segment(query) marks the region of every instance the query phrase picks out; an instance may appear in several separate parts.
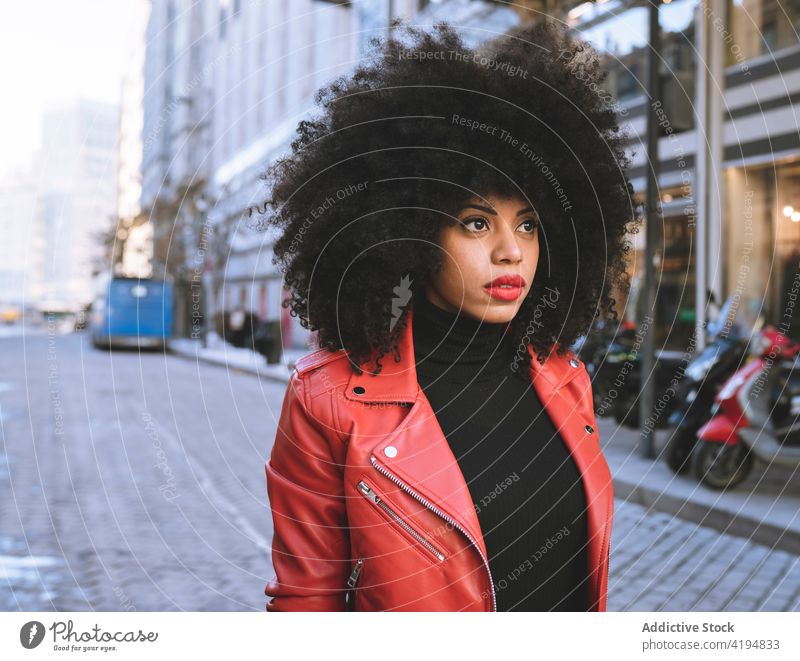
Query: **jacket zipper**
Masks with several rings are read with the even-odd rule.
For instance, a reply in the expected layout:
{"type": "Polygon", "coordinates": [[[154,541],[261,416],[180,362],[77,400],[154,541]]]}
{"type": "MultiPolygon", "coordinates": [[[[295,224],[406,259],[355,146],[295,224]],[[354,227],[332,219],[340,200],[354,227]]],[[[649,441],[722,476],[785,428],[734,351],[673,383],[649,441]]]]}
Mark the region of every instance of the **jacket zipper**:
{"type": "Polygon", "coordinates": [[[358,559],[348,579],[347,584],[350,589],[355,588],[357,582],[363,566],[364,560],[362,559],[358,559]]]}
{"type": "Polygon", "coordinates": [[[436,507],[424,498],[405,485],[401,480],[379,465],[372,454],[370,460],[373,466],[381,473],[390,479],[402,489],[430,510],[452,525],[463,533],[475,548],[478,552],[482,560],[488,576],[491,589],[492,601],[492,610],[496,612],[496,598],[495,589],[488,561],[484,554],[477,543],[473,538],[459,523],[436,507]]]}
{"type": "Polygon", "coordinates": [[[413,528],[401,517],[382,499],[369,486],[365,481],[361,480],[358,485],[359,491],[372,502],[382,509],[395,521],[440,561],[445,561],[445,555],[417,531],[413,528]]]}
{"type": "Polygon", "coordinates": [[[364,562],[364,558],[359,558],[356,562],[347,581],[346,601],[348,610],[353,612],[355,609],[355,588],[362,570],[364,562]]]}

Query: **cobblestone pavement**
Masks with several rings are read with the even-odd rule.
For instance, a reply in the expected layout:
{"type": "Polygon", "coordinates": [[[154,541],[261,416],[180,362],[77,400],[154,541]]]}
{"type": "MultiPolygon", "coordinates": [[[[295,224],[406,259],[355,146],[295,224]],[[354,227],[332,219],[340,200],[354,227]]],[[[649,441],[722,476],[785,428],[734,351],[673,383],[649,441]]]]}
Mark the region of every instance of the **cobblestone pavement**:
{"type": "MultiPolygon", "coordinates": [[[[92,349],[85,334],[0,339],[0,610],[264,610],[263,586],[272,573],[269,558],[271,525],[262,465],[271,445],[285,385],[239,372],[160,353],[102,352],[92,349]]],[[[608,609],[613,611],[688,610],[800,610],[800,558],[618,500],[612,539],[608,609]]]]}
{"type": "Polygon", "coordinates": [[[753,543],[745,539],[720,533],[659,512],[653,512],[640,505],[616,500],[611,546],[608,611],[800,611],[800,557],[753,543]]]}
{"type": "Polygon", "coordinates": [[[272,532],[262,465],[272,443],[284,385],[159,353],[94,351],[85,334],[0,339],[0,560],[0,610],[264,610],[263,587],[272,573],[268,552],[272,532]]]}

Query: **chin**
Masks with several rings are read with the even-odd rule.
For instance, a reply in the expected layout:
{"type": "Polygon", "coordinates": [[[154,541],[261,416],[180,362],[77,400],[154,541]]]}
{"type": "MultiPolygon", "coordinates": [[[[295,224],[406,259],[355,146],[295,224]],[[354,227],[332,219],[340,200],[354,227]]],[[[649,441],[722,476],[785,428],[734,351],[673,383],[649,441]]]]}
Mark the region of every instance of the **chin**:
{"type": "Polygon", "coordinates": [[[474,312],[473,317],[489,323],[505,323],[511,321],[515,316],[520,306],[515,301],[507,302],[496,300],[491,300],[488,306],[480,306],[474,312]]]}
{"type": "Polygon", "coordinates": [[[504,309],[491,320],[495,323],[506,323],[512,321],[516,315],[519,307],[508,307],[508,308],[504,306],[504,309]]]}

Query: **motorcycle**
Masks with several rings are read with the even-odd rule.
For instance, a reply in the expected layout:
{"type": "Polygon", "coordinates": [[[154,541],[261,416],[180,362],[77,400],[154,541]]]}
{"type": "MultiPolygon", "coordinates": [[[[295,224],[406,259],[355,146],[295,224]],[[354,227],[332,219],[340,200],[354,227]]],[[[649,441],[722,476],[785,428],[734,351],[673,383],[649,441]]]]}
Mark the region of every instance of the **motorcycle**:
{"type": "Polygon", "coordinates": [[[754,458],[758,458],[770,464],[775,463],[797,469],[800,465],[800,351],[800,343],[789,338],[772,326],[766,326],[751,344],[749,352],[752,359],[728,379],[716,396],[711,419],[697,431],[697,443],[692,454],[692,465],[695,476],[705,485],[716,490],[732,488],[743,481],[752,469],[754,458]]]}
{"type": "Polygon", "coordinates": [[[732,295],[725,301],[716,318],[706,326],[706,347],[688,363],[676,394],[676,407],[668,418],[668,424],[674,428],[664,449],[664,457],[669,467],[677,474],[683,474],[690,470],[692,453],[697,441],[697,432],[710,417],[714,399],[725,381],[740,367],[746,355],[750,334],[759,327],[761,318],[756,311],[760,308],[760,302],[753,299],[742,301],[732,295]],[[752,322],[754,314],[757,321],[752,322]]]}

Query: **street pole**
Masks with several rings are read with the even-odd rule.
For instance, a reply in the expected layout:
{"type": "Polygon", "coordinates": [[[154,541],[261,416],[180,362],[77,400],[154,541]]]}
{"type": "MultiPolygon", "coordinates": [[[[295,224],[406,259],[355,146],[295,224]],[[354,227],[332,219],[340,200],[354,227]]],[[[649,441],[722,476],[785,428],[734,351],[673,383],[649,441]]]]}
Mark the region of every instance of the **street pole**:
{"type": "Polygon", "coordinates": [[[646,196],[646,223],[644,267],[644,318],[639,320],[639,327],[643,336],[640,382],[641,393],[639,413],[640,441],[640,453],[643,459],[655,458],[653,427],[648,421],[654,408],[655,367],[656,293],[656,277],[655,248],[659,237],[660,204],[658,187],[659,163],[658,145],[659,141],[658,124],[654,102],[661,101],[661,95],[659,75],[660,43],[659,11],[661,0],[651,0],[649,11],[649,38],[647,96],[650,102],[646,128],[647,136],[648,172],[646,196]]]}
{"type": "Polygon", "coordinates": [[[702,0],[697,11],[696,27],[698,55],[697,80],[695,88],[697,113],[695,118],[696,150],[695,184],[694,188],[696,252],[695,267],[695,314],[696,352],[702,351],[705,346],[709,293],[713,294],[717,304],[721,302],[720,266],[723,253],[721,221],[724,184],[720,164],[723,159],[724,72],[724,52],[722,35],[712,22],[722,16],[727,24],[725,0],[702,0]]]}
{"type": "Polygon", "coordinates": [[[203,289],[202,294],[203,306],[202,304],[203,312],[202,339],[202,347],[207,349],[208,341],[209,326],[212,322],[213,312],[213,307],[211,299],[213,286],[212,282],[213,278],[212,272],[213,266],[207,252],[204,257],[203,274],[203,289]]]}

